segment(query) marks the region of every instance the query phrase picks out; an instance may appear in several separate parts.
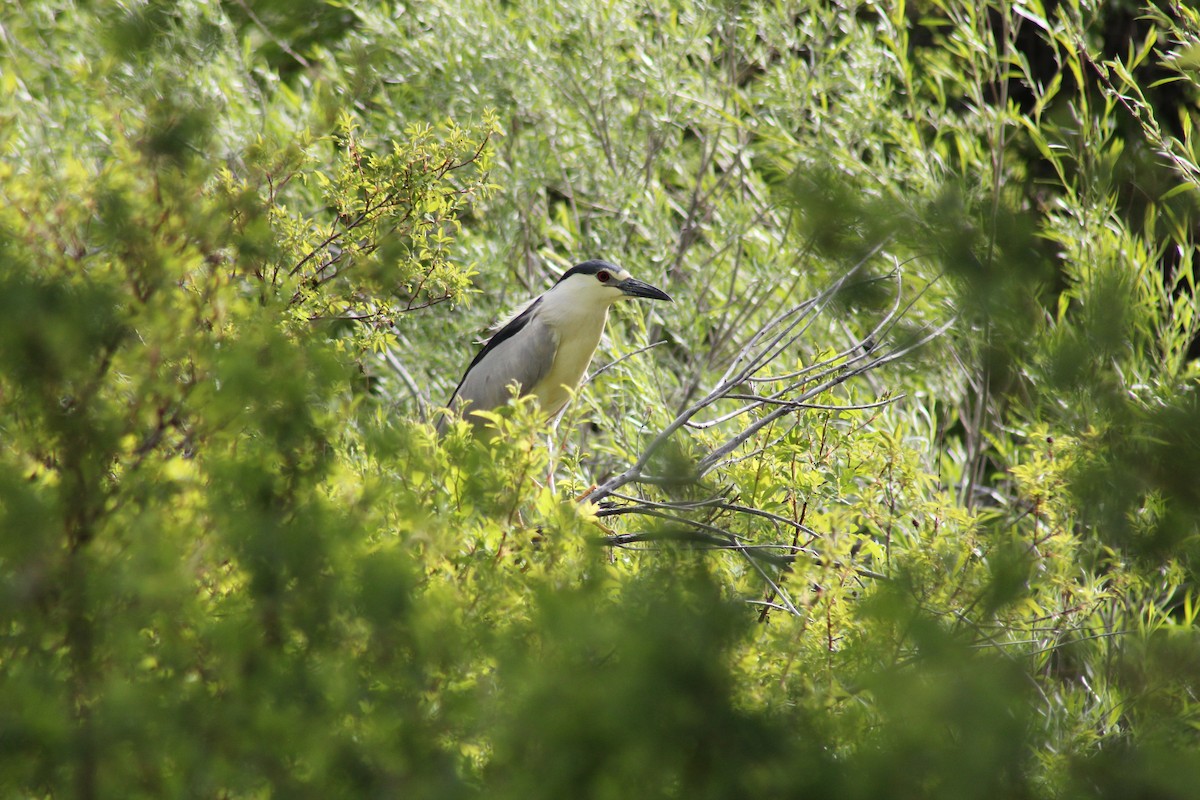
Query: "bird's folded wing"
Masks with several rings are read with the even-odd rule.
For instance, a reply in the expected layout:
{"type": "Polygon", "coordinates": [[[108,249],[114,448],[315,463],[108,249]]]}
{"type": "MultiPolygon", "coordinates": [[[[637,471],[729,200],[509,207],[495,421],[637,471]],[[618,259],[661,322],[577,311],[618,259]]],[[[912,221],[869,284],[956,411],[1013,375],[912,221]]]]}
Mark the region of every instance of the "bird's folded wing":
{"type": "Polygon", "coordinates": [[[509,385],[515,382],[520,385],[522,393],[528,393],[551,370],[558,344],[558,336],[552,328],[535,320],[528,310],[511,322],[497,333],[470,366],[451,402],[452,408],[459,409],[469,402],[469,410],[489,410],[502,405],[509,399],[509,385]]]}

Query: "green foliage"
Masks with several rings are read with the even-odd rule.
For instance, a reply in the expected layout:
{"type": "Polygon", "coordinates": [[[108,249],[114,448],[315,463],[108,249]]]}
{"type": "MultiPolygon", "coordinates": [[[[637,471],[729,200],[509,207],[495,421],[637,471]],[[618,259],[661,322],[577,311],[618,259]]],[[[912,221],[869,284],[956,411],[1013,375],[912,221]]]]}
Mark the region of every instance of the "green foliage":
{"type": "Polygon", "coordinates": [[[172,3],[38,0],[0,10],[0,794],[17,797],[996,797],[1191,796],[1197,777],[1197,397],[1195,64],[1200,20],[1189,8],[1096,3],[720,4],[669,2],[172,3]],[[497,436],[477,439],[462,425],[439,440],[425,418],[449,393],[472,352],[463,342],[574,260],[608,256],[672,291],[676,304],[616,311],[593,374],[548,442],[538,410],[525,401],[496,416],[497,436]]]}

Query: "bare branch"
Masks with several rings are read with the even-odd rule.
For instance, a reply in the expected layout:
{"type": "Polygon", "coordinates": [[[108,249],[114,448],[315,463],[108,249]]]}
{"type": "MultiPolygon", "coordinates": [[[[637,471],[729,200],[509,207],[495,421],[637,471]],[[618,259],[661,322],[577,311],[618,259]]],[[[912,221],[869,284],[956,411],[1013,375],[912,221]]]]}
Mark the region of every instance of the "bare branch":
{"type": "Polygon", "coordinates": [[[644,346],[625,354],[610,362],[588,375],[581,384],[580,389],[605,372],[615,367],[624,361],[634,357],[654,348],[667,343],[666,340],[660,340],[644,346]]]}
{"type": "Polygon", "coordinates": [[[903,395],[859,403],[833,403],[817,399],[838,386],[901,359],[948,330],[954,319],[900,345],[887,340],[917,299],[904,300],[901,274],[897,270],[882,278],[857,278],[865,264],[882,250],[882,242],[816,296],[782,309],[752,331],[734,352],[718,382],[679,411],[645,446],[634,463],[593,489],[580,500],[599,505],[595,512],[598,517],[639,516],[668,525],[668,530],[618,534],[603,538],[606,545],[628,549],[652,549],[656,543],[673,542],[695,548],[730,551],[743,556],[771,590],[763,606],[802,614],[783,587],[782,573],[773,576],[769,570],[787,571],[800,555],[822,567],[852,571],[862,578],[885,579],[879,572],[829,559],[808,545],[823,535],[798,519],[738,502],[729,487],[700,500],[654,500],[621,491],[628,485],[678,484],[681,478],[655,475],[647,467],[679,429],[711,430],[749,416],[695,462],[693,481],[746,459],[759,457],[792,434],[803,411],[873,411],[898,403],[903,395]],[[798,344],[844,289],[882,279],[895,282],[891,304],[867,331],[838,352],[797,369],[770,374],[765,371],[798,344]],[[729,518],[755,518],[773,525],[777,536],[789,530],[791,543],[756,543],[720,525],[729,518]],[[753,387],[769,385],[771,390],[760,395],[753,387]]]}

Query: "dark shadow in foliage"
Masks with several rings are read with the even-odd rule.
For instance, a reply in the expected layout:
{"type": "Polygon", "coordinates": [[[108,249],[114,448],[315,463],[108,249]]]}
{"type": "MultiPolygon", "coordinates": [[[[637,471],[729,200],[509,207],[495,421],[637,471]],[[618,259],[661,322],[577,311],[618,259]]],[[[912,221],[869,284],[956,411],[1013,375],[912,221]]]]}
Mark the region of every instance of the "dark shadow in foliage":
{"type": "Polygon", "coordinates": [[[1127,733],[1104,748],[1075,758],[1070,766],[1071,789],[1062,796],[1069,798],[1183,800],[1194,798],[1200,785],[1200,758],[1198,754],[1200,718],[1195,708],[1196,666],[1200,661],[1200,639],[1193,630],[1158,633],[1147,640],[1128,639],[1115,665],[1114,676],[1127,702],[1123,705],[1121,726],[1127,733]]]}
{"type": "MultiPolygon", "coordinates": [[[[238,25],[242,35],[261,40],[259,57],[265,61],[273,71],[286,80],[290,80],[310,66],[314,49],[333,47],[357,25],[357,16],[342,4],[318,0],[225,0],[221,4],[228,15],[238,25]]],[[[361,71],[370,75],[370,69],[361,71]]]]}
{"type": "Polygon", "coordinates": [[[772,796],[788,787],[793,796],[825,796],[822,782],[829,774],[818,746],[800,729],[787,730],[781,717],[739,709],[734,699],[734,678],[729,665],[731,646],[748,632],[750,615],[745,606],[724,599],[697,559],[680,557],[674,566],[659,569],[623,590],[621,605],[612,605],[599,581],[578,590],[543,594],[530,636],[515,636],[501,662],[493,731],[494,753],[485,776],[491,798],[618,798],[639,797],[736,798],[772,796]]]}
{"type": "Polygon", "coordinates": [[[1153,564],[1172,558],[1183,558],[1194,576],[1200,565],[1200,480],[1197,476],[1197,459],[1200,452],[1200,397],[1193,390],[1150,408],[1144,407],[1114,395],[1109,395],[1110,415],[1104,432],[1073,471],[1071,484],[1086,522],[1106,542],[1153,564]]]}
{"type": "Polygon", "coordinates": [[[828,264],[831,279],[843,273],[849,267],[860,265],[861,279],[843,289],[834,300],[844,308],[859,308],[869,313],[883,311],[893,300],[892,287],[883,282],[869,280],[880,265],[869,257],[874,248],[894,238],[905,223],[895,205],[850,183],[844,175],[822,164],[801,166],[781,181],[779,196],[782,202],[795,212],[792,222],[799,240],[822,257],[805,266],[816,269],[828,264]]]}
{"type": "Polygon", "coordinates": [[[1028,543],[1006,531],[994,530],[993,534],[997,540],[990,549],[987,555],[989,579],[982,596],[981,610],[985,619],[991,619],[999,611],[1014,604],[1028,595],[1031,575],[1036,567],[1036,562],[1028,543]]]}
{"type": "MultiPolygon", "coordinates": [[[[17,276],[0,279],[0,369],[20,387],[45,399],[60,401],[64,407],[70,406],[70,395],[87,390],[91,381],[98,379],[106,354],[116,347],[128,332],[122,323],[117,294],[109,287],[98,283],[81,281],[76,285],[24,277],[25,265],[13,265],[17,276]]],[[[10,265],[0,266],[6,272],[10,265]]]]}
{"type": "Polygon", "coordinates": [[[80,281],[74,284],[22,277],[0,279],[0,399],[8,408],[6,423],[15,427],[6,434],[14,440],[18,429],[40,444],[39,456],[62,474],[59,496],[66,499],[71,539],[90,539],[90,526],[101,505],[122,422],[110,405],[98,401],[113,354],[129,336],[116,291],[100,282],[80,281]]]}
{"type": "Polygon", "coordinates": [[[544,594],[530,629],[514,635],[501,657],[486,736],[495,746],[482,782],[490,798],[694,798],[803,797],[1015,800],[1036,795],[1028,777],[1041,740],[1030,714],[1030,685],[1019,661],[981,652],[917,608],[899,586],[878,592],[865,611],[880,636],[862,640],[835,656],[846,665],[842,675],[858,697],[871,697],[872,721],[850,745],[836,730],[845,708],[819,712],[784,701],[754,710],[740,705],[730,650],[739,638],[754,633],[753,610],[722,597],[697,557],[680,554],[674,563],[624,588],[620,605],[613,605],[597,581],[574,591],[544,594]]]}
{"type": "Polygon", "coordinates": [[[858,646],[868,649],[889,647],[888,641],[902,643],[891,668],[881,669],[873,665],[886,662],[886,652],[868,661],[873,667],[856,677],[858,688],[874,698],[880,720],[858,750],[845,777],[850,790],[840,796],[962,800],[997,798],[1012,800],[1036,796],[1029,779],[1039,741],[1032,714],[1031,687],[1021,660],[981,651],[942,622],[919,609],[903,577],[885,585],[864,605],[863,613],[873,621],[894,631],[896,638],[888,636],[858,646]]]}

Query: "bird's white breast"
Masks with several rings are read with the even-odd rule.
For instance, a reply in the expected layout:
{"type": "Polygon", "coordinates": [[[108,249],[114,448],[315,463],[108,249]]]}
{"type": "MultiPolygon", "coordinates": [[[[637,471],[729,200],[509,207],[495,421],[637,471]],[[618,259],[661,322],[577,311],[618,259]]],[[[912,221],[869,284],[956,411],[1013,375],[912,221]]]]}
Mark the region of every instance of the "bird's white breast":
{"type": "Polygon", "coordinates": [[[557,331],[559,344],[550,371],[532,390],[542,408],[550,415],[556,414],[570,398],[570,392],[577,388],[587,369],[602,336],[607,316],[607,305],[585,313],[575,313],[547,318],[547,324],[557,331]]]}

